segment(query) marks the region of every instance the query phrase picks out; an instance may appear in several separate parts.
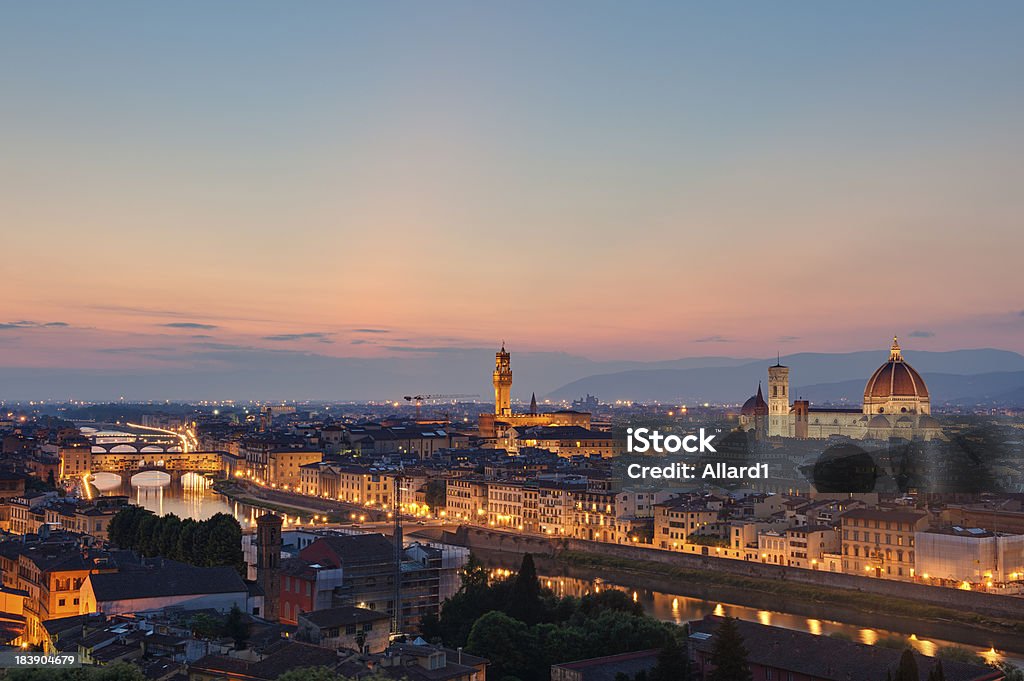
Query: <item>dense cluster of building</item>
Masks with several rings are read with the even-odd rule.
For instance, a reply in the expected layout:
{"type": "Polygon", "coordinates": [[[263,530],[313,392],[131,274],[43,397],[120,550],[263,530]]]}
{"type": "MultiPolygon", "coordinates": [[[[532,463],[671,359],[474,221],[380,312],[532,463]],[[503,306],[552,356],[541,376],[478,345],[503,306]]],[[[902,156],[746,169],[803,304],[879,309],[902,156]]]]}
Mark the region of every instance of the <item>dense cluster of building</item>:
{"type": "MultiPolygon", "coordinates": [[[[134,661],[154,680],[188,677],[192,681],[271,679],[295,666],[326,666],[353,677],[382,674],[396,678],[485,681],[487,660],[393,634],[412,633],[456,591],[468,551],[450,545],[390,537],[357,525],[361,520],[401,518],[527,535],[555,542],[597,542],[777,566],[1012,595],[1024,593],[1024,494],[964,496],[885,490],[843,493],[775,480],[756,488],[690,484],[651,486],[624,482],[613,464],[623,444],[591,395],[568,408],[513,407],[510,355],[503,346],[494,359],[495,409],[476,418],[408,419],[380,413],[371,418],[274,405],[229,413],[145,414],[134,424],[72,427],[66,422],[10,413],[0,421],[3,443],[0,471],[0,636],[4,643],[79,653],[88,664],[134,661]],[[130,498],[100,495],[90,481],[101,472],[128,480],[142,472],[231,481],[246,491],[329,505],[336,521],[329,527],[290,527],[268,512],[241,539],[246,569],[200,567],[162,558],[146,558],[108,545],[108,524],[130,498]],[[249,641],[232,640],[228,617],[243,617],[249,641]]],[[[897,442],[943,441],[923,380],[904,360],[895,339],[888,360],[869,380],[863,407],[851,410],[790,401],[787,366],[770,367],[767,400],[760,389],[742,408],[707,411],[731,425],[745,455],[754,450],[781,472],[800,473],[786,453],[812,451],[814,440],[897,442]]],[[[656,652],[647,651],[599,661],[575,661],[552,669],[553,680],[586,681],[598,667],[634,674],[655,664],[656,652]]],[[[794,656],[754,661],[765,678],[831,678],[826,655],[817,671],[782,664],[794,656]]],[[[690,649],[694,663],[706,672],[711,625],[695,622],[690,649]]],[[[807,644],[777,630],[744,624],[746,636],[772,646],[807,644]]],[[[891,669],[890,652],[846,652],[891,669]]],[[[984,679],[965,667],[959,679],[984,679]]],[[[732,456],[727,442],[720,455],[732,456]]]]}

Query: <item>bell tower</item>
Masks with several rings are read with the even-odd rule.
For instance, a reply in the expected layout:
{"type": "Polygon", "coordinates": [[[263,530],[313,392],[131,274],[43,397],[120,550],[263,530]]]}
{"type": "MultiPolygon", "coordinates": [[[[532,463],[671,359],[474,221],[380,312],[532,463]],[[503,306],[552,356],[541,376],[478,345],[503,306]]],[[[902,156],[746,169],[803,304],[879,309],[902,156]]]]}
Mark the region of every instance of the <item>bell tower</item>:
{"type": "Polygon", "coordinates": [[[769,367],[768,372],[769,379],[768,384],[769,393],[768,398],[769,416],[768,433],[769,437],[790,437],[790,406],[788,390],[789,386],[789,368],[781,364],[781,357],[776,365],[769,367]]]}
{"type": "Polygon", "coordinates": [[[496,353],[495,369],[493,373],[493,382],[495,393],[495,417],[511,416],[511,398],[512,372],[510,366],[510,355],[505,349],[503,342],[501,350],[496,353]]]}
{"type": "Polygon", "coordinates": [[[257,560],[256,581],[262,587],[265,596],[263,618],[273,622],[278,620],[279,612],[280,577],[280,561],[282,545],[282,519],[275,514],[267,513],[256,518],[257,532],[256,536],[257,546],[257,560]]]}

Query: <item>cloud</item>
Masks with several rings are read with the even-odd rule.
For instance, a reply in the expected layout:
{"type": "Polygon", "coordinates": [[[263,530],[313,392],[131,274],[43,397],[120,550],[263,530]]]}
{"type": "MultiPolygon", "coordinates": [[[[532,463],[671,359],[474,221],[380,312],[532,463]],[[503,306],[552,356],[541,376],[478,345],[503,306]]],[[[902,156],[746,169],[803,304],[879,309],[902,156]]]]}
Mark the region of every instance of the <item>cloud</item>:
{"type": "Polygon", "coordinates": [[[701,343],[731,343],[735,340],[724,337],[720,335],[712,335],[693,340],[694,342],[701,343]]]}
{"type": "Polygon", "coordinates": [[[373,342],[368,340],[362,339],[355,339],[351,341],[350,340],[350,345],[356,345],[373,344],[373,342]]]}
{"type": "Polygon", "coordinates": [[[110,305],[91,305],[89,309],[127,314],[154,316],[176,317],[193,316],[181,311],[128,306],[110,305]]]}
{"type": "Polygon", "coordinates": [[[70,323],[59,321],[41,323],[35,321],[23,320],[10,322],[0,323],[0,330],[9,330],[39,328],[63,328],[70,327],[70,323]]]}
{"type": "Polygon", "coordinates": [[[167,328],[184,329],[207,330],[213,330],[219,328],[216,325],[192,322],[172,322],[159,325],[167,328]]]}
{"type": "Polygon", "coordinates": [[[916,338],[931,338],[935,336],[935,332],[931,331],[923,330],[914,330],[909,333],[907,337],[916,338]]]}
{"type": "Polygon", "coordinates": [[[158,352],[174,352],[178,349],[168,346],[159,346],[137,347],[114,347],[98,348],[95,352],[106,354],[134,354],[158,352]]]}
{"type": "Polygon", "coordinates": [[[370,334],[384,334],[392,332],[388,329],[366,328],[358,328],[356,329],[352,329],[353,333],[370,334]]]}
{"type": "Polygon", "coordinates": [[[195,339],[210,339],[214,338],[214,336],[209,334],[194,334],[189,336],[190,338],[195,339]]]}
{"type": "Polygon", "coordinates": [[[785,336],[780,336],[776,341],[784,343],[793,342],[799,339],[801,337],[795,336],[787,335],[785,336]]]}
{"type": "Polygon", "coordinates": [[[315,340],[322,343],[333,343],[331,336],[334,334],[323,332],[305,332],[307,333],[285,334],[281,334],[268,336],[264,336],[262,339],[267,341],[282,342],[301,340],[315,340]]]}
{"type": "Polygon", "coordinates": [[[199,342],[190,344],[191,346],[210,350],[223,351],[259,351],[259,349],[252,346],[213,342],[199,342]]]}

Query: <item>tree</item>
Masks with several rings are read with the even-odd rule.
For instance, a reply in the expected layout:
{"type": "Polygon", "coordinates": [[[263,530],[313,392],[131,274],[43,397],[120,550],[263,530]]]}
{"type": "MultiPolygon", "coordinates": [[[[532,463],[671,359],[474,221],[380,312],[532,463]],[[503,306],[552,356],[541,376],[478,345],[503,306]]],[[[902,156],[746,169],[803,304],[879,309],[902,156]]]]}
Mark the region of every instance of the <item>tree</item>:
{"type": "Polygon", "coordinates": [[[463,591],[470,591],[483,589],[488,586],[488,572],[486,568],[480,560],[475,554],[470,553],[467,562],[460,571],[460,576],[463,591]]]}
{"type": "Polygon", "coordinates": [[[170,557],[181,562],[191,563],[192,557],[192,549],[196,530],[197,522],[189,518],[184,520],[179,529],[179,534],[175,543],[175,547],[170,557]]]}
{"type": "Polygon", "coordinates": [[[537,648],[537,638],[523,622],[516,620],[501,612],[493,611],[484,615],[473,625],[465,647],[467,652],[486,657],[491,661],[488,676],[499,679],[512,675],[524,679],[541,678],[544,668],[544,662],[535,652],[537,648]]]}
{"type": "Polygon", "coordinates": [[[941,660],[938,660],[930,671],[926,681],[946,681],[941,660]]]}
{"type": "Polygon", "coordinates": [[[541,601],[541,587],[532,554],[525,553],[519,571],[514,579],[506,612],[511,616],[531,625],[541,621],[543,614],[543,609],[541,601]]]}
{"type": "Polygon", "coordinates": [[[913,652],[908,648],[903,651],[893,681],[919,681],[919,672],[917,662],[913,652]]]}
{"type": "Polygon", "coordinates": [[[649,681],[688,681],[690,676],[689,661],[686,649],[676,636],[671,636],[659,651],[657,662],[649,675],[649,681]]]}
{"type": "Polygon", "coordinates": [[[708,681],[752,681],[752,675],[747,662],[747,652],[735,618],[725,617],[715,632],[710,661],[714,668],[708,677],[708,681]]]}
{"type": "Polygon", "coordinates": [[[446,506],[446,479],[438,478],[428,482],[426,486],[425,495],[425,502],[430,509],[435,513],[446,506]]]}
{"type": "Polygon", "coordinates": [[[245,575],[245,562],[241,546],[242,534],[240,525],[235,518],[225,513],[217,513],[206,522],[209,526],[208,543],[204,551],[206,563],[211,566],[227,566],[234,567],[244,579],[245,575]]]}
{"type": "Polygon", "coordinates": [[[173,559],[177,544],[177,539],[181,532],[182,520],[176,515],[170,514],[162,517],[159,529],[159,534],[154,543],[156,549],[154,554],[173,559]]]}
{"type": "Polygon", "coordinates": [[[442,640],[442,632],[440,620],[438,616],[435,612],[431,611],[423,615],[420,622],[420,634],[426,641],[435,642],[442,640]]]}
{"type": "Polygon", "coordinates": [[[250,633],[249,628],[249,624],[245,622],[243,614],[237,605],[233,605],[225,621],[223,628],[223,633],[234,640],[236,649],[241,649],[245,647],[245,643],[249,638],[250,633]]]}
{"type": "Polygon", "coordinates": [[[132,540],[131,548],[145,556],[150,557],[157,555],[158,546],[156,546],[159,540],[158,536],[161,519],[154,514],[151,513],[142,517],[136,527],[135,537],[132,540]]]}
{"type": "Polygon", "coordinates": [[[211,639],[219,637],[223,631],[223,625],[218,619],[204,612],[200,612],[191,619],[189,624],[191,632],[196,636],[203,638],[211,639]]]}

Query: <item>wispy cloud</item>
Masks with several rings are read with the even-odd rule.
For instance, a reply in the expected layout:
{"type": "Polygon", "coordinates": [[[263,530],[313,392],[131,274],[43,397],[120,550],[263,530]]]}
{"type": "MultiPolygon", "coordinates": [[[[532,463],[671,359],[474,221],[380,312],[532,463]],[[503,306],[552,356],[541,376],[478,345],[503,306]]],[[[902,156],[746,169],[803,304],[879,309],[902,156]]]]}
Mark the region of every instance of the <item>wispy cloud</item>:
{"type": "Polygon", "coordinates": [[[69,323],[60,321],[46,322],[40,322],[25,320],[0,323],[0,330],[13,330],[22,329],[45,328],[65,328],[70,326],[69,323]]]}
{"type": "Polygon", "coordinates": [[[786,336],[780,336],[777,340],[778,342],[785,343],[793,342],[799,340],[799,336],[784,335],[786,336]]]}
{"type": "Polygon", "coordinates": [[[176,317],[195,316],[182,311],[153,308],[113,305],[90,305],[89,308],[94,310],[119,313],[124,314],[153,316],[176,317]]]}
{"type": "Polygon", "coordinates": [[[703,337],[695,339],[694,342],[701,343],[729,343],[734,342],[734,340],[720,335],[711,335],[709,336],[703,337]]]}
{"type": "Polygon", "coordinates": [[[923,330],[914,330],[907,335],[912,338],[931,338],[935,336],[935,332],[931,331],[923,330]]]}
{"type": "Polygon", "coordinates": [[[315,340],[322,343],[333,343],[332,338],[333,334],[324,332],[305,332],[307,333],[283,334],[265,336],[261,338],[266,341],[283,342],[302,340],[315,340]]]}
{"type": "Polygon", "coordinates": [[[168,328],[183,329],[206,330],[213,330],[218,328],[218,326],[211,324],[192,322],[172,322],[170,323],[161,324],[160,326],[168,328]]]}
{"type": "Polygon", "coordinates": [[[222,351],[257,351],[260,349],[251,346],[214,342],[200,342],[189,344],[194,347],[211,350],[222,351]]]}
{"type": "Polygon", "coordinates": [[[384,334],[391,333],[391,331],[387,329],[369,328],[359,328],[351,330],[353,333],[368,334],[384,334]]]}
{"type": "Polygon", "coordinates": [[[112,347],[98,348],[96,352],[104,354],[141,354],[157,352],[169,353],[174,352],[178,349],[168,346],[129,347],[112,347]]]}

